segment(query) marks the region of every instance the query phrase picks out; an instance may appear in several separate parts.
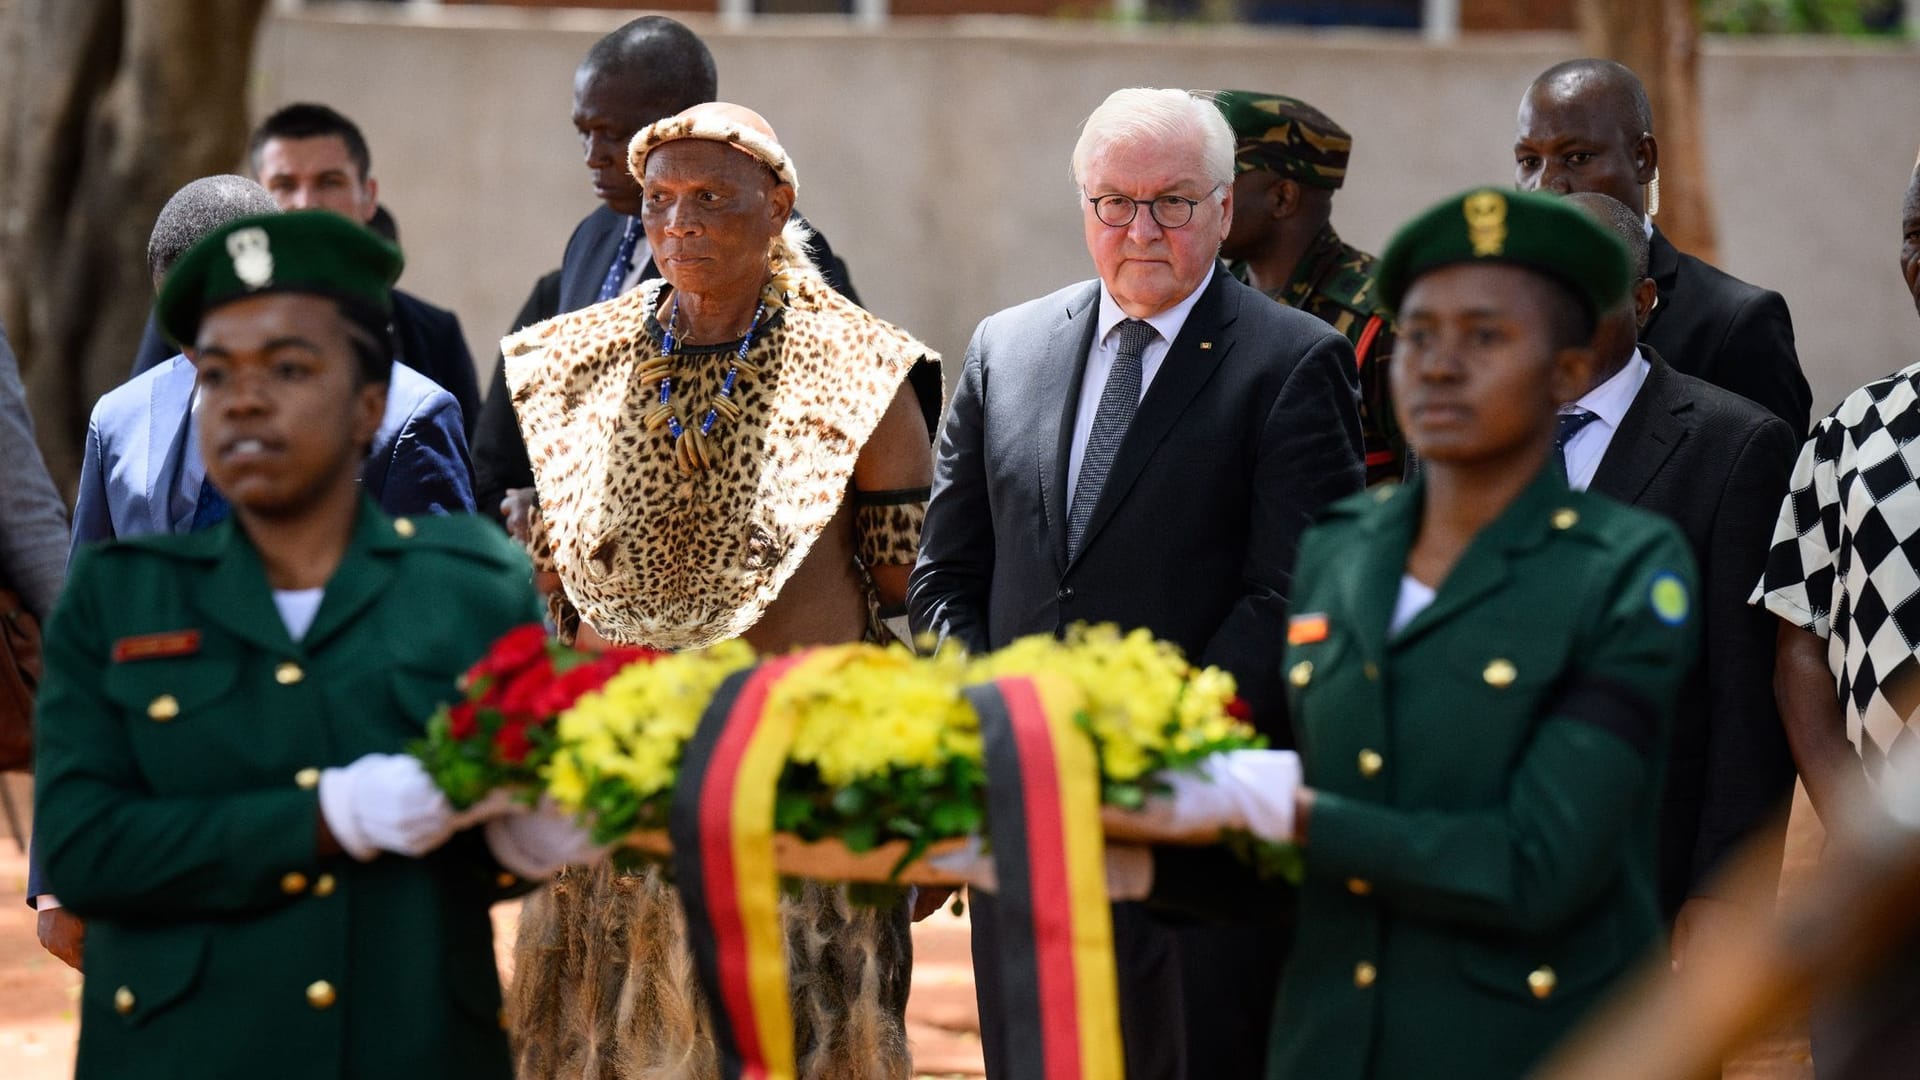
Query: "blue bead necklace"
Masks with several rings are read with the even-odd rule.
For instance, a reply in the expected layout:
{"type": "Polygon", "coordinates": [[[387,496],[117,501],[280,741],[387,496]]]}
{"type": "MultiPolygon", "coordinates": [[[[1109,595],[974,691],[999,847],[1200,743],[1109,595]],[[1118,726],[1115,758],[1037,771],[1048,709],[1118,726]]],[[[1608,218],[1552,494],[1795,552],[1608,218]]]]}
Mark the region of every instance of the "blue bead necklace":
{"type": "Polygon", "coordinates": [[[657,403],[644,420],[649,432],[665,428],[673,446],[676,462],[683,472],[693,472],[710,467],[715,457],[712,445],[712,432],[719,421],[737,422],[742,412],[733,397],[741,373],[755,374],[759,369],[745,360],[767,307],[764,298],[758,305],[748,329],[735,352],[733,360],[707,410],[697,425],[690,427],[683,424],[672,406],[673,385],[672,362],[678,342],[678,294],[674,298],[667,326],[663,329],[662,356],[639,367],[638,374],[643,382],[658,379],[657,403]]]}

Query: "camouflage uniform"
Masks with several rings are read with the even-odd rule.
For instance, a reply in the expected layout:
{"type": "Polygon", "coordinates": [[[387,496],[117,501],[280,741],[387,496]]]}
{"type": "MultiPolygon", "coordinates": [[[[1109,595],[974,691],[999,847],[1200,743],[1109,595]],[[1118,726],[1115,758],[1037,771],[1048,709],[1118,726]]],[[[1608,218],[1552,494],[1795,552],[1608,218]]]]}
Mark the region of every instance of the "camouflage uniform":
{"type": "Polygon", "coordinates": [[[1284,287],[1267,293],[1273,299],[1316,316],[1347,337],[1354,344],[1361,390],[1360,413],[1365,446],[1368,485],[1402,478],[1406,450],[1392,410],[1388,383],[1389,363],[1395,336],[1389,313],[1377,299],[1371,272],[1374,256],[1345,243],[1328,224],[1298,262],[1292,277],[1284,287]]]}
{"type": "MultiPolygon", "coordinates": [[[[1268,293],[1273,299],[1315,315],[1349,338],[1355,348],[1362,394],[1360,408],[1369,484],[1402,478],[1407,452],[1390,405],[1388,373],[1394,335],[1390,314],[1377,300],[1371,277],[1373,257],[1342,242],[1329,223],[1316,236],[1283,288],[1268,293]]],[[[1311,104],[1276,94],[1229,90],[1217,93],[1214,99],[1236,135],[1235,173],[1267,170],[1301,184],[1329,190],[1339,189],[1344,182],[1352,141],[1347,132],[1311,104]]],[[[1245,266],[1234,265],[1234,274],[1245,279],[1245,266]]]]}

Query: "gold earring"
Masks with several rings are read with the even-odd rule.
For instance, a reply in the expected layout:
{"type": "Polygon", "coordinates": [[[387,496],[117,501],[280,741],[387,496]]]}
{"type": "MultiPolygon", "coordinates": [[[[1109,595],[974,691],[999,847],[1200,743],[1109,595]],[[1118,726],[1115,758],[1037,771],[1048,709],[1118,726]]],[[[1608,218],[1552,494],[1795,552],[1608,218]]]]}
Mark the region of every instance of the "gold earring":
{"type": "Polygon", "coordinates": [[[1660,200],[1659,173],[1656,165],[1654,176],[1646,186],[1647,190],[1647,216],[1651,218],[1659,213],[1660,200]]]}

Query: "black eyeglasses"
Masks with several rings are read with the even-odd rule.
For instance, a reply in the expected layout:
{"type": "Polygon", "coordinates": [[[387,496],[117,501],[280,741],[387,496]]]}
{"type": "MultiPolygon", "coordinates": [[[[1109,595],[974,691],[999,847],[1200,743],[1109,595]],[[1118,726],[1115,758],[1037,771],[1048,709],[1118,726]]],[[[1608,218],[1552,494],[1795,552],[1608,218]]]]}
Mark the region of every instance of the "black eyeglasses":
{"type": "Polygon", "coordinates": [[[1094,206],[1096,215],[1106,226],[1123,229],[1133,222],[1140,206],[1147,206],[1152,219],[1163,229],[1179,229],[1190,223],[1196,206],[1220,188],[1216,183],[1200,200],[1174,195],[1162,195],[1150,200],[1137,200],[1117,193],[1088,197],[1087,201],[1094,206]]]}

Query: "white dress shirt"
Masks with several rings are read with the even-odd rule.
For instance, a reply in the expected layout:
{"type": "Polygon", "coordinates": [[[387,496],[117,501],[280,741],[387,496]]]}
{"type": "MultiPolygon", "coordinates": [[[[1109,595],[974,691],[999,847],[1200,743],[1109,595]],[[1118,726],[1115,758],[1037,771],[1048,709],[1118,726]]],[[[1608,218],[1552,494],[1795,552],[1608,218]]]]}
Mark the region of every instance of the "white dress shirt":
{"type": "MultiPolygon", "coordinates": [[[[1085,367],[1078,403],[1069,462],[1067,504],[1071,507],[1084,454],[1100,400],[1118,353],[1118,339],[1114,332],[1120,323],[1130,318],[1117,304],[1102,281],[1093,345],[1085,367]]],[[[1142,399],[1196,303],[1211,282],[1216,266],[1191,293],[1171,308],[1144,320],[1156,330],[1157,336],[1146,345],[1141,358],[1141,393],[1142,399]]]]}
{"type": "Polygon", "coordinates": [[[634,289],[639,283],[643,272],[651,258],[650,243],[643,232],[636,239],[636,244],[632,259],[632,263],[620,287],[620,294],[624,295],[634,289]]]}
{"type": "Polygon", "coordinates": [[[1649,375],[1650,363],[1637,347],[1634,355],[1618,372],[1570,405],[1561,407],[1561,412],[1586,411],[1598,417],[1572,436],[1563,449],[1566,462],[1569,487],[1583,491],[1589,486],[1610,443],[1649,375]]]}

